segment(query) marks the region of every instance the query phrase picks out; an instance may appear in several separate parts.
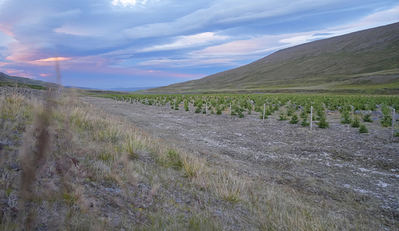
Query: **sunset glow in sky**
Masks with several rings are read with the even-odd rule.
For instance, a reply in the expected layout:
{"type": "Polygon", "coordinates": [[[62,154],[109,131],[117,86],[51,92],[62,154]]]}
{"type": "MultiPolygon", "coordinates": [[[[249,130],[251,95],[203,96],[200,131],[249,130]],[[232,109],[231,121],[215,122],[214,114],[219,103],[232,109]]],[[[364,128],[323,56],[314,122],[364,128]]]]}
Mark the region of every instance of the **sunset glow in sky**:
{"type": "Polygon", "coordinates": [[[277,50],[307,42],[392,23],[399,21],[399,2],[395,0],[344,0],[261,0],[255,1],[233,0],[58,0],[0,0],[0,71],[8,74],[48,81],[54,81],[54,61],[59,60],[62,73],[62,81],[64,85],[107,89],[116,88],[150,87],[163,85],[200,78],[221,71],[237,67],[259,59],[277,50]]]}

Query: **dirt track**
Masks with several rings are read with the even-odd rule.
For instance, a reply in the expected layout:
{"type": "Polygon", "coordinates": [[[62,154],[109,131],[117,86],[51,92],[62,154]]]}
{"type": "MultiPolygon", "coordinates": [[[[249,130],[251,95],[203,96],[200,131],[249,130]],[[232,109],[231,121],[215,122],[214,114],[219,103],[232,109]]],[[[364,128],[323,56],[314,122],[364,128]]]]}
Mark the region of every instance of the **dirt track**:
{"type": "Polygon", "coordinates": [[[370,213],[377,213],[392,221],[399,221],[399,141],[392,142],[390,138],[390,130],[382,128],[376,122],[367,125],[371,134],[359,134],[358,130],[339,123],[339,115],[331,114],[327,117],[331,128],[310,130],[299,125],[293,125],[285,121],[279,121],[273,116],[263,122],[259,119],[257,114],[249,115],[242,119],[228,115],[210,115],[196,114],[192,111],[186,112],[181,109],[176,111],[167,106],[161,107],[117,102],[110,99],[87,97],[83,99],[109,113],[122,116],[152,135],[206,158],[212,164],[225,166],[233,169],[240,173],[272,183],[284,185],[306,195],[316,202],[323,201],[334,205],[339,210],[339,206],[355,201],[366,206],[370,213]]]}

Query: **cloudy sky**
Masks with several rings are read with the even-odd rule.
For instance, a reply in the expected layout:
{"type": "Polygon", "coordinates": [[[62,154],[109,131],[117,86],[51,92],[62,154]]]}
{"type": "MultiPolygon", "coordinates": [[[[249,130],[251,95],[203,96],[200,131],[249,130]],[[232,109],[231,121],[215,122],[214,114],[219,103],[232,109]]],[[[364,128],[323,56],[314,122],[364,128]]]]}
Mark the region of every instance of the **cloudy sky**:
{"type": "Polygon", "coordinates": [[[62,70],[62,81],[64,85],[109,89],[113,88],[150,87],[163,85],[200,78],[217,72],[233,68],[254,61],[280,49],[311,41],[387,24],[399,22],[399,2],[395,0],[262,0],[251,1],[243,0],[77,0],[0,0],[0,71],[8,74],[49,81],[54,80],[54,60],[58,57],[62,70]]]}

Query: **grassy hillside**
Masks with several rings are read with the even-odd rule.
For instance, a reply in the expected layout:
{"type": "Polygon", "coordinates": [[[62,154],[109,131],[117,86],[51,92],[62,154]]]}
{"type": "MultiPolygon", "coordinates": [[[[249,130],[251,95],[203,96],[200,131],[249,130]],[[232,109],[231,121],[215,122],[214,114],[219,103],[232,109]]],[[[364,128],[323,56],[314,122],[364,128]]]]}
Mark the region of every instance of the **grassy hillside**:
{"type": "Polygon", "coordinates": [[[55,85],[55,84],[37,80],[35,80],[27,78],[12,76],[10,76],[4,73],[0,72],[0,86],[14,87],[14,86],[31,88],[36,89],[45,89],[49,86],[55,85]]]}
{"type": "Polygon", "coordinates": [[[384,26],[308,43],[281,50],[250,64],[234,69],[219,73],[200,79],[149,90],[143,92],[153,93],[236,92],[311,92],[318,91],[358,93],[399,93],[399,23],[384,26]]]}

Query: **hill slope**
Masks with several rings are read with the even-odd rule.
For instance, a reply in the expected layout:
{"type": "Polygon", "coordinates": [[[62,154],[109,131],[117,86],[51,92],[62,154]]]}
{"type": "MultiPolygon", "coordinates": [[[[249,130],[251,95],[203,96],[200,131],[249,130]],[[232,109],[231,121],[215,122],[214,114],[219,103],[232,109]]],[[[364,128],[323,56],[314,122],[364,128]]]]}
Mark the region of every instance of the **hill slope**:
{"type": "Polygon", "coordinates": [[[48,86],[52,86],[56,84],[52,83],[36,80],[31,79],[27,78],[12,76],[10,76],[4,73],[0,72],[0,86],[14,86],[18,85],[20,87],[27,87],[37,89],[44,89],[48,87],[48,86]]]}
{"type": "Polygon", "coordinates": [[[399,93],[399,23],[392,24],[308,43],[281,50],[252,63],[238,68],[219,73],[200,79],[148,90],[143,92],[152,93],[184,93],[207,92],[237,92],[241,91],[252,92],[281,92],[314,91],[365,91],[377,93],[399,93]]]}

